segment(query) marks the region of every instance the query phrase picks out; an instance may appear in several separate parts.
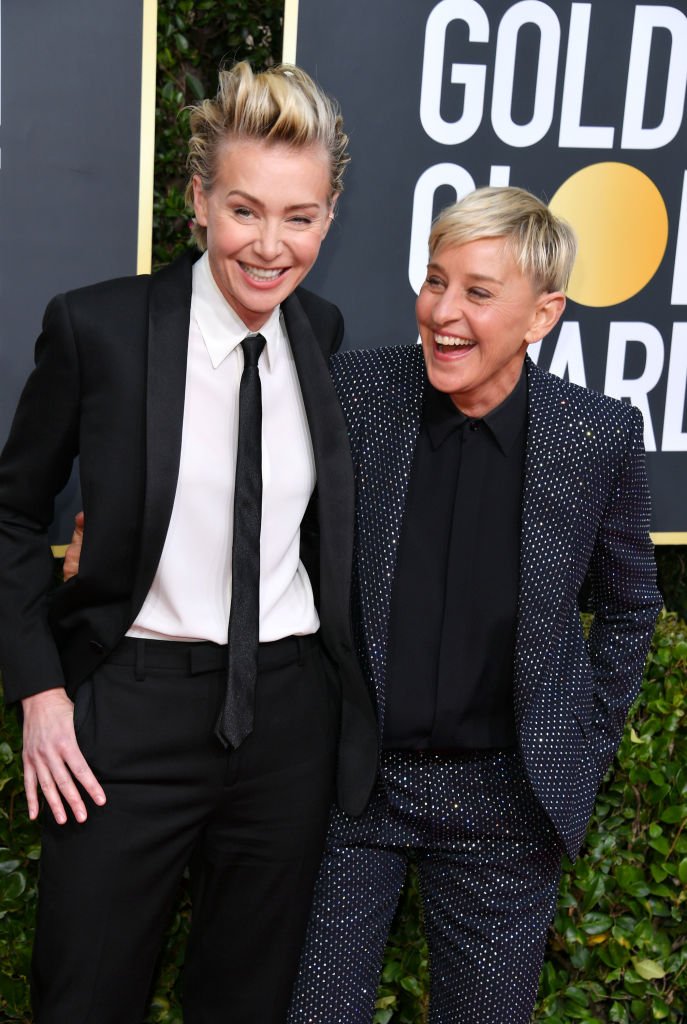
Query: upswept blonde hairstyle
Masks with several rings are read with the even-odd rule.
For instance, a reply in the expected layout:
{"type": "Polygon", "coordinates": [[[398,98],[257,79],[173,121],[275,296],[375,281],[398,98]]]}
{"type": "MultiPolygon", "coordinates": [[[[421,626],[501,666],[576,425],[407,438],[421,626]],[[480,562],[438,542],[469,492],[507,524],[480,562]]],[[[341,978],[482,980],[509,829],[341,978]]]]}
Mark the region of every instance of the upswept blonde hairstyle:
{"type": "MultiPolygon", "coordinates": [[[[187,162],[189,176],[185,193],[186,203],[193,208],[193,176],[198,175],[206,192],[212,191],[216,174],[218,150],[228,139],[259,140],[285,144],[298,149],[320,144],[328,154],[331,168],[331,200],[343,190],[343,173],[350,158],[347,153],[348,137],[343,130],[343,121],[338,107],[303,70],[293,65],[282,64],[256,74],[244,60],[220,72],[217,96],[190,108],[191,133],[187,162]]],[[[192,229],[195,240],[203,251],[207,246],[207,230],[196,223],[192,229]]]]}
{"type": "Polygon", "coordinates": [[[429,238],[430,260],[441,249],[447,246],[457,246],[483,238],[504,237],[521,272],[529,278],[536,290],[549,292],[566,290],[576,257],[577,243],[573,230],[567,223],[553,214],[543,202],[525,189],[509,187],[483,187],[475,190],[456,203],[443,210],[434,221],[429,238]]]}

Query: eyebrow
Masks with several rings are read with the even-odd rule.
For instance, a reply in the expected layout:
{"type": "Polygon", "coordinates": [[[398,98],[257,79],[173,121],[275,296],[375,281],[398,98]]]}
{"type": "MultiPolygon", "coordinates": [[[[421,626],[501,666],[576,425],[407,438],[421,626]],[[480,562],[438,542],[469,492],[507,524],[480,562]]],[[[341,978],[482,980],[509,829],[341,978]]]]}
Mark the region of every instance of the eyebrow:
{"type": "MultiPolygon", "coordinates": [[[[264,204],[256,197],[240,189],[232,189],[226,195],[226,199],[240,197],[254,205],[262,207],[264,204]]],[[[320,204],[314,201],[292,204],[285,208],[286,212],[290,212],[296,210],[315,209],[319,209],[320,204]]]]}
{"type": "MultiPolygon", "coordinates": [[[[503,284],[502,280],[485,273],[479,272],[467,272],[465,276],[473,281],[477,282],[479,281],[488,282],[499,285],[503,284]]],[[[428,270],[438,270],[445,274],[447,273],[445,269],[439,262],[430,262],[428,265],[428,270]]]]}

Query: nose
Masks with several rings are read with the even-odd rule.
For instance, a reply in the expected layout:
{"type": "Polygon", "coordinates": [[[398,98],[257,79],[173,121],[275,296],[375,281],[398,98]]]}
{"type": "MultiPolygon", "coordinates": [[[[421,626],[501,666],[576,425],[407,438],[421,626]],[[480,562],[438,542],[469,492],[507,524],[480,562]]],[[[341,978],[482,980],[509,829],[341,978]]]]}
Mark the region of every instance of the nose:
{"type": "Polygon", "coordinates": [[[436,296],[432,310],[433,318],[436,324],[439,326],[460,321],[463,317],[462,303],[456,290],[448,288],[436,296]]]}
{"type": "Polygon", "coordinates": [[[266,262],[274,261],[282,252],[281,225],[279,221],[266,220],[261,224],[261,229],[255,241],[254,246],[257,255],[266,262]]]}

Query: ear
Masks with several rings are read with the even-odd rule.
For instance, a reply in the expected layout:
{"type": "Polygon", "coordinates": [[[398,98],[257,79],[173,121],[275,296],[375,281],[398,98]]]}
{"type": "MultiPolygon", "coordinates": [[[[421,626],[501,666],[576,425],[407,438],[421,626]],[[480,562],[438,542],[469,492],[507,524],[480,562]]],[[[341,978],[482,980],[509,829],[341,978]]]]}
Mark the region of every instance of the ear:
{"type": "Polygon", "coordinates": [[[203,227],[207,227],[208,218],[207,215],[207,196],[203,188],[200,176],[196,174],[192,178],[193,192],[193,200],[195,216],[197,223],[203,227]]]}
{"type": "Polygon", "coordinates": [[[566,305],[566,296],[561,292],[542,293],[537,302],[530,329],[525,336],[525,341],[529,344],[536,343],[546,336],[556,325],[563,313],[566,305]]]}
{"type": "Polygon", "coordinates": [[[335,213],[335,209],[340,193],[335,193],[331,200],[328,213],[325,219],[325,222],[322,233],[322,239],[325,238],[333,221],[335,213]]]}

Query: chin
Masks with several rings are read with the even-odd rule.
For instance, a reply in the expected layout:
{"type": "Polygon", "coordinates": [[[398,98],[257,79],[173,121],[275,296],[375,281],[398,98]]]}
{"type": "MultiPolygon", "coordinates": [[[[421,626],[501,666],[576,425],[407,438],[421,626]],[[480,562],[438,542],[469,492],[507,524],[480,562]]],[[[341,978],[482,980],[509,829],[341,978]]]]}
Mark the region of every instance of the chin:
{"type": "Polygon", "coordinates": [[[438,368],[428,363],[427,368],[427,375],[430,382],[435,389],[441,392],[451,394],[458,392],[461,386],[460,374],[458,375],[450,369],[438,368]]]}

